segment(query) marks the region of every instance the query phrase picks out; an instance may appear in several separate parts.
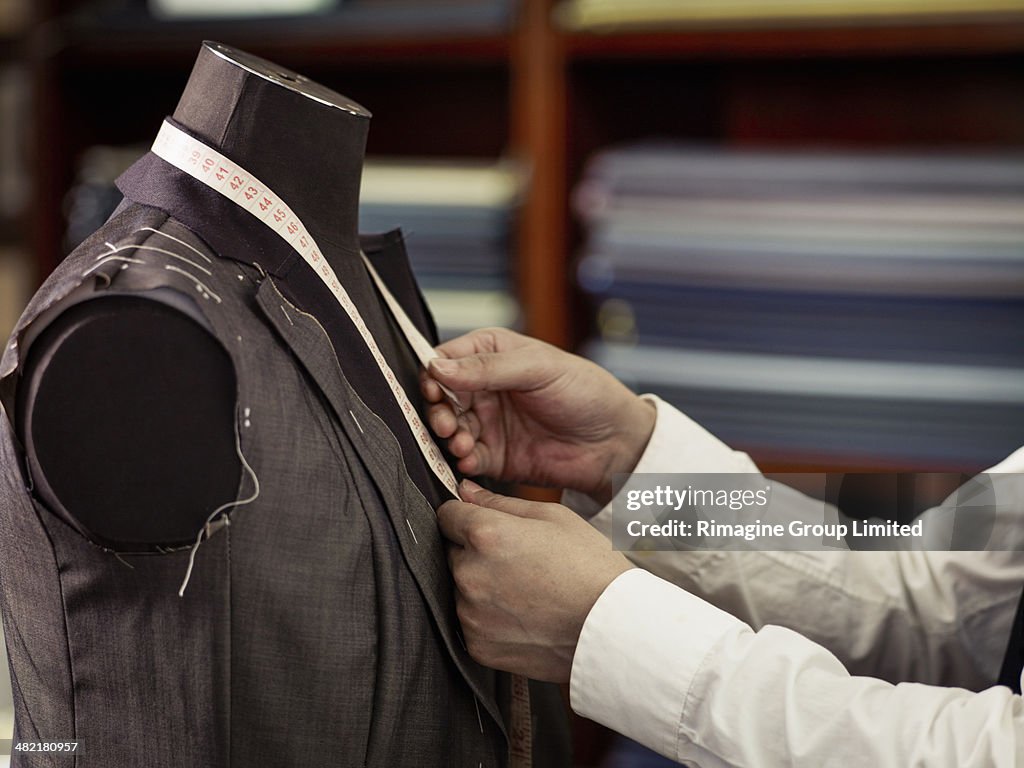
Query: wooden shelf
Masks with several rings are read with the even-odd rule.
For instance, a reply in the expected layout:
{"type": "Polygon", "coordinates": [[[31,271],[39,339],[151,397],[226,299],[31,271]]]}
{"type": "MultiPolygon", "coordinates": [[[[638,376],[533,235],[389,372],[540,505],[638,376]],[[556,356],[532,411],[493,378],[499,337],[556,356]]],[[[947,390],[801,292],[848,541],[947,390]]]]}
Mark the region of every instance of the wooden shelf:
{"type": "Polygon", "coordinates": [[[574,60],[649,58],[653,59],[839,56],[876,56],[975,55],[1024,52],[1024,18],[1006,23],[864,25],[854,26],[754,28],[697,28],[666,31],[625,31],[610,33],[570,32],[562,33],[567,56],[574,60]]]}
{"type": "Polygon", "coordinates": [[[203,39],[214,39],[264,56],[285,59],[294,67],[332,63],[448,62],[461,64],[506,62],[509,55],[509,24],[499,16],[450,13],[432,21],[421,13],[414,19],[400,13],[365,13],[342,10],[337,13],[315,16],[261,19],[157,20],[142,12],[95,17],[71,14],[58,20],[59,35],[65,61],[76,66],[119,67],[129,62],[135,66],[179,65],[183,60],[192,59],[203,39]]]}
{"type": "Polygon", "coordinates": [[[214,39],[267,58],[286,60],[293,69],[305,66],[405,64],[504,65],[509,55],[509,36],[504,33],[438,33],[395,36],[350,34],[340,31],[302,27],[300,31],[275,35],[264,29],[214,25],[198,26],[189,24],[148,28],[112,38],[109,31],[69,28],[64,31],[61,58],[67,66],[116,69],[125,66],[178,67],[191,62],[204,39],[214,39]]]}

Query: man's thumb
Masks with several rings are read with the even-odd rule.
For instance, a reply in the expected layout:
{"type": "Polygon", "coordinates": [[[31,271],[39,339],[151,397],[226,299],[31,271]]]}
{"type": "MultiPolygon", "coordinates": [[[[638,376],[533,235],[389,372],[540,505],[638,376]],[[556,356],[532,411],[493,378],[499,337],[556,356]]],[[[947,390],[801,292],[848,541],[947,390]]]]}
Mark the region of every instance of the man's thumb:
{"type": "Polygon", "coordinates": [[[545,504],[501,495],[483,488],[471,480],[465,479],[460,484],[459,489],[462,499],[475,505],[492,509],[522,518],[541,519],[550,519],[545,504]]]}
{"type": "Polygon", "coordinates": [[[488,391],[523,390],[536,388],[542,384],[543,373],[537,369],[537,365],[514,352],[480,353],[458,358],[436,358],[429,361],[428,373],[438,381],[453,390],[467,392],[488,391]]]}

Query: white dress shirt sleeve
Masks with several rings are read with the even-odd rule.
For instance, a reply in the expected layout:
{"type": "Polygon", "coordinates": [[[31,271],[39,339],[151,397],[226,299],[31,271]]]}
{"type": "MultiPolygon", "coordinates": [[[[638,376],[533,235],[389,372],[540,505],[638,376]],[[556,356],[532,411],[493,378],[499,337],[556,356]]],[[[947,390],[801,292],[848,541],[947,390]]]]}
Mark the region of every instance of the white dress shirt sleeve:
{"type": "Polygon", "coordinates": [[[572,708],[579,714],[612,728],[673,759],[702,766],[775,766],[905,768],[909,766],[947,766],[951,768],[999,768],[1024,765],[1024,700],[999,685],[981,693],[910,683],[894,685],[871,677],[851,677],[837,658],[819,645],[787,629],[769,625],[756,632],[741,621],[649,573],[634,568],[617,578],[598,600],[585,623],[573,663],[570,690],[572,708]]]}
{"type": "MultiPolygon", "coordinates": [[[[1024,724],[1020,699],[1001,688],[973,694],[994,682],[1024,577],[1024,559],[1019,552],[755,552],[629,553],[650,574],[632,570],[612,584],[594,607],[583,630],[573,667],[571,689],[573,708],[675,759],[696,759],[701,765],[910,765],[918,758],[928,765],[1010,765],[1016,757],[1024,764],[1024,724]],[[885,680],[961,686],[942,688],[885,680]],[[652,573],[685,588],[678,590],[652,573]]],[[[755,464],[655,397],[659,418],[637,472],[757,472],[755,464]]],[[[1024,490],[997,515],[995,536],[1019,536],[1024,524],[1024,490]]],[[[610,510],[569,492],[563,499],[604,532],[610,532],[610,510]]],[[[990,472],[1024,471],[1024,450],[990,472]]],[[[792,515],[802,515],[800,496],[794,493],[792,515]]],[[[820,515],[820,502],[808,503],[820,515]]]]}

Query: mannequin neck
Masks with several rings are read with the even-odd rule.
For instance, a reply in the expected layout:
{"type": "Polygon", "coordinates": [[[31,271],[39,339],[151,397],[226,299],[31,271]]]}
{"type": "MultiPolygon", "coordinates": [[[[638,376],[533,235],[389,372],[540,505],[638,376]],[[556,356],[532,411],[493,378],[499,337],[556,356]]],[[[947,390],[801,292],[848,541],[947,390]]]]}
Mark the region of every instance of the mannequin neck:
{"type": "Polygon", "coordinates": [[[359,257],[358,222],[359,186],[370,114],[342,96],[272,64],[212,43],[204,44],[173,119],[267,184],[299,217],[331,261],[359,257]]]}

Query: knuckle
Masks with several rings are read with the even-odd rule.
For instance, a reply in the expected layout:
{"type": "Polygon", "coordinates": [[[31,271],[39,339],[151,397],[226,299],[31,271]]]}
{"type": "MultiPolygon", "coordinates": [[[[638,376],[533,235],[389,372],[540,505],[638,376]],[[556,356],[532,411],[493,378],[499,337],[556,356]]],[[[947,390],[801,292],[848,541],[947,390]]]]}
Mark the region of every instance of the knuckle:
{"type": "Polygon", "coordinates": [[[466,640],[467,650],[472,657],[479,662],[490,667],[490,662],[493,655],[492,653],[491,644],[476,634],[474,633],[466,635],[466,640]]]}
{"type": "Polygon", "coordinates": [[[475,594],[476,584],[472,577],[467,574],[467,569],[456,565],[453,569],[453,579],[458,591],[463,598],[459,603],[465,603],[465,598],[471,597],[475,594]]]}
{"type": "Polygon", "coordinates": [[[475,636],[480,625],[472,605],[468,600],[456,600],[456,615],[460,623],[468,635],[475,636]]]}
{"type": "Polygon", "coordinates": [[[500,533],[494,525],[487,523],[482,523],[471,527],[468,532],[467,538],[468,542],[473,549],[485,553],[491,551],[500,544],[500,533]]]}
{"type": "Polygon", "coordinates": [[[500,342],[504,337],[505,329],[494,327],[487,327],[479,331],[479,338],[485,348],[491,351],[497,351],[500,347],[500,342]]]}
{"type": "Polygon", "coordinates": [[[460,502],[456,500],[448,500],[439,506],[436,513],[440,523],[444,524],[448,520],[449,516],[455,513],[458,509],[456,505],[460,502]]]}

